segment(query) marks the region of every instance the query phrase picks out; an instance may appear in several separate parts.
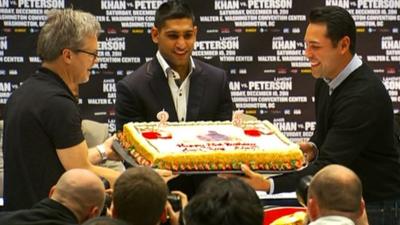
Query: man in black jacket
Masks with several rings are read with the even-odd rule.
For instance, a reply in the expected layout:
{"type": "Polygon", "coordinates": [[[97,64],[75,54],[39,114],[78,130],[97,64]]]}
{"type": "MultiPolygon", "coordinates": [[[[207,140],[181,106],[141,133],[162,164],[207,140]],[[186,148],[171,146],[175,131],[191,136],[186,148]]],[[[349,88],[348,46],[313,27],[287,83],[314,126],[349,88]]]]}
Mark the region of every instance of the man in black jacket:
{"type": "Polygon", "coordinates": [[[381,81],[365,63],[355,54],[356,34],[355,23],[351,16],[345,9],[334,6],[315,8],[310,13],[310,22],[307,28],[304,40],[306,45],[305,56],[310,60],[312,75],[317,79],[315,89],[315,100],[317,125],[313,135],[308,142],[300,144],[301,149],[306,152],[319,151],[319,157],[307,167],[300,171],[266,180],[261,175],[253,173],[245,165],[243,168],[249,177],[248,181],[254,188],[268,191],[272,193],[294,191],[300,179],[304,176],[314,174],[326,165],[333,164],[341,164],[351,169],[358,175],[362,182],[368,217],[371,224],[399,224],[400,218],[400,164],[398,160],[398,153],[395,148],[393,129],[393,112],[392,103],[387,91],[381,81]]]}
{"type": "MultiPolygon", "coordinates": [[[[192,52],[196,40],[197,28],[193,11],[185,1],[174,0],[163,3],[156,11],[154,26],[151,31],[152,40],[158,46],[158,50],[153,59],[140,67],[131,74],[118,82],[116,96],[116,124],[117,130],[122,130],[124,124],[130,122],[144,122],[157,121],[157,114],[161,111],[167,111],[170,122],[199,121],[216,121],[231,120],[233,107],[229,88],[228,77],[224,70],[208,64],[192,57],[192,52]]],[[[209,175],[182,175],[168,183],[170,190],[181,190],[189,196],[192,196],[199,185],[209,175]]]]}
{"type": "Polygon", "coordinates": [[[104,186],[101,180],[93,173],[84,169],[73,169],[66,172],[61,176],[56,185],[52,187],[49,194],[49,198],[44,199],[35,205],[30,209],[19,210],[11,212],[6,212],[0,213],[0,224],[14,225],[32,225],[36,224],[45,225],[57,225],[80,224],[91,218],[99,216],[104,204],[105,194],[104,186]]]}

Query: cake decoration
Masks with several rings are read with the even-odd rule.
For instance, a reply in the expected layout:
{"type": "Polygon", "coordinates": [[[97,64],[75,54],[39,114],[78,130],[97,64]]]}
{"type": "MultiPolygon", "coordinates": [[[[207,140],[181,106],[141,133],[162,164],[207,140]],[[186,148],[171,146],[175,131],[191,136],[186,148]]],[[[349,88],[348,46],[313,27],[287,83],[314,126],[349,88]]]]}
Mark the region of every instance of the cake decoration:
{"type": "Polygon", "coordinates": [[[243,110],[235,110],[237,111],[233,111],[232,117],[232,121],[233,125],[238,127],[242,127],[243,119],[243,112],[244,114],[243,110]]]}

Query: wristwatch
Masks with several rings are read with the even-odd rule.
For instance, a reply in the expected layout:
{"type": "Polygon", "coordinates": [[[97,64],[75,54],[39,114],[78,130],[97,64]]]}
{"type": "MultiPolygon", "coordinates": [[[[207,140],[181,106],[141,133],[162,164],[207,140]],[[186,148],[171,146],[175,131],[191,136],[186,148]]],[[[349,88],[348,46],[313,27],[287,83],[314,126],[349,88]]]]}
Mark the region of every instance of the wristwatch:
{"type": "Polygon", "coordinates": [[[98,151],[101,159],[101,163],[103,163],[107,160],[107,156],[106,151],[104,145],[105,144],[99,144],[101,145],[97,145],[96,148],[98,151]]]}

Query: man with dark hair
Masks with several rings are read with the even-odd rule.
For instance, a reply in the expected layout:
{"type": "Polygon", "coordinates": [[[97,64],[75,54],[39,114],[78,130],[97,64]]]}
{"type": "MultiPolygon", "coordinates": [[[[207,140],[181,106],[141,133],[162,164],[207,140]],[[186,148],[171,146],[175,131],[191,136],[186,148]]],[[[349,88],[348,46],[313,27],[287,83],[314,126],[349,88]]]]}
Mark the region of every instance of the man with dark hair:
{"type": "Polygon", "coordinates": [[[228,85],[227,75],[223,70],[190,57],[196,40],[197,28],[194,24],[194,14],[188,5],[181,1],[168,1],[161,5],[156,13],[155,24],[151,31],[152,41],[158,45],[158,50],[155,58],[142,66],[119,82],[117,86],[116,118],[117,130],[121,130],[124,124],[131,121],[156,121],[158,112],[164,110],[168,112],[170,121],[194,121],[201,120],[205,121],[226,120],[231,120],[233,106],[228,85]]]}
{"type": "Polygon", "coordinates": [[[269,191],[273,193],[289,191],[294,191],[301,178],[307,175],[313,175],[325,166],[334,163],[343,165],[354,171],[362,181],[368,216],[371,224],[399,224],[400,218],[400,164],[398,160],[399,156],[394,146],[393,123],[393,110],[390,96],[381,81],[365,63],[354,53],[356,40],[356,30],[355,23],[351,16],[345,9],[334,6],[314,8],[310,14],[310,22],[305,33],[305,56],[310,60],[312,75],[317,79],[315,87],[316,121],[316,128],[309,142],[301,143],[300,146],[303,151],[308,152],[319,151],[319,156],[303,170],[266,180],[260,175],[250,171],[246,165],[243,169],[250,179],[246,180],[255,188],[269,191]]]}
{"type": "Polygon", "coordinates": [[[46,198],[36,204],[30,209],[26,209],[9,212],[0,213],[0,224],[9,225],[32,225],[36,224],[47,225],[55,225],[80,224],[91,218],[99,216],[104,204],[105,194],[105,188],[100,178],[90,171],[82,169],[71,169],[63,174],[58,181],[55,186],[52,187],[49,194],[49,198],[46,198]]]}
{"type": "MultiPolygon", "coordinates": [[[[158,50],[154,59],[146,63],[117,83],[116,104],[116,122],[117,130],[121,130],[124,124],[132,121],[139,122],[157,121],[157,113],[164,110],[169,113],[169,121],[208,121],[231,120],[233,106],[228,85],[228,79],[225,71],[190,57],[196,40],[197,28],[195,24],[193,12],[187,4],[181,1],[169,1],[162,4],[156,12],[155,23],[151,31],[152,41],[158,45],[158,50]]],[[[179,189],[191,196],[195,188],[205,177],[198,176],[181,176],[169,182],[169,186],[172,190],[179,189]]]]}
{"type": "Polygon", "coordinates": [[[352,224],[361,218],[364,212],[365,206],[362,195],[362,185],[360,180],[354,172],[343,166],[331,164],[325,167],[318,172],[313,178],[308,189],[308,198],[307,209],[312,225],[323,224],[335,224],[334,222],[342,224],[352,224]]]}
{"type": "Polygon", "coordinates": [[[167,202],[168,187],[161,177],[149,167],[135,167],[127,170],[120,175],[115,184],[113,192],[112,216],[115,218],[126,221],[130,224],[145,225],[155,225],[159,223],[167,202]]]}
{"type": "Polygon", "coordinates": [[[251,187],[241,180],[234,178],[225,179],[218,177],[212,177],[204,182],[203,182],[198,192],[191,200],[185,208],[183,212],[184,225],[256,225],[261,225],[263,222],[263,207],[255,191],[251,187]]]}

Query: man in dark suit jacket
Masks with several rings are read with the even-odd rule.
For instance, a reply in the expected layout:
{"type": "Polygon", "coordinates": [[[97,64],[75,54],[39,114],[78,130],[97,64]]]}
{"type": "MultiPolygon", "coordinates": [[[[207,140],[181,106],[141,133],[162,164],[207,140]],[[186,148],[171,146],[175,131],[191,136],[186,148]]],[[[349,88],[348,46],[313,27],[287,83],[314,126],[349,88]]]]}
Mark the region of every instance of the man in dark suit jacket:
{"type": "Polygon", "coordinates": [[[315,99],[317,124],[314,133],[309,142],[301,143],[300,148],[306,152],[319,151],[319,157],[307,167],[300,171],[266,180],[260,175],[252,172],[245,165],[243,168],[249,177],[248,181],[254,188],[275,192],[294,191],[300,179],[304,176],[314,174],[326,165],[333,164],[340,164],[350,168],[360,177],[363,185],[363,196],[366,202],[367,214],[371,224],[398,224],[400,212],[400,165],[398,161],[398,154],[394,147],[393,122],[393,110],[390,96],[381,81],[373,72],[355,53],[355,46],[356,30],[354,20],[344,8],[330,6],[313,9],[310,14],[310,21],[305,36],[305,42],[306,46],[305,55],[311,62],[312,75],[318,79],[315,88],[315,99]]]}
{"type": "Polygon", "coordinates": [[[134,72],[123,79],[117,85],[116,120],[117,130],[121,130],[125,123],[133,121],[157,121],[156,114],[164,109],[169,115],[169,121],[208,121],[231,120],[232,114],[232,103],[226,74],[223,70],[193,58],[195,67],[190,77],[190,85],[187,106],[186,119],[178,118],[168,81],[156,57],[154,59],[144,64],[134,72]]]}
{"type": "MultiPolygon", "coordinates": [[[[154,26],[151,31],[152,41],[158,45],[158,50],[154,58],[120,81],[117,85],[116,110],[116,124],[117,130],[121,130],[124,124],[131,121],[142,122],[157,121],[157,113],[164,110],[169,113],[169,121],[210,121],[231,120],[233,106],[230,93],[227,75],[223,70],[192,58],[191,54],[196,40],[197,28],[194,24],[194,14],[187,4],[180,1],[168,1],[160,6],[156,13],[154,26]]],[[[169,182],[169,188],[183,190],[189,197],[193,194],[195,189],[206,176],[195,175],[197,176],[181,176],[169,182]]]]}

